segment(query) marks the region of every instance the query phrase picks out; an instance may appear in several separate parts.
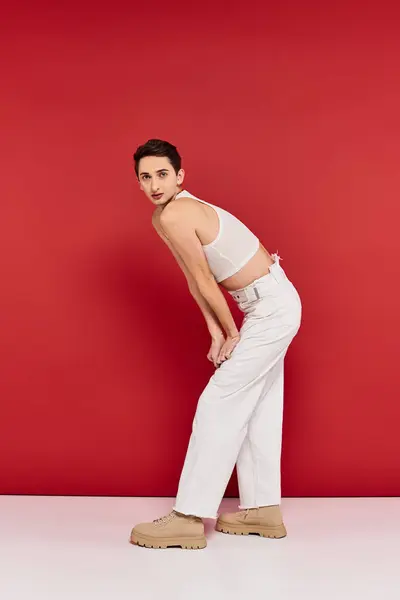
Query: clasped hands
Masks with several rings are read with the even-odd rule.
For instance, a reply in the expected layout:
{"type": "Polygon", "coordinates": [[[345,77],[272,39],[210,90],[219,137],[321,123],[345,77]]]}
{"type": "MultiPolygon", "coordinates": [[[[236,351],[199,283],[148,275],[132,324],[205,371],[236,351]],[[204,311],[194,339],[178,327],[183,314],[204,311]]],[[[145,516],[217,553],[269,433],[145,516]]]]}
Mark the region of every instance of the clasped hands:
{"type": "Polygon", "coordinates": [[[232,336],[229,335],[225,337],[224,331],[219,331],[212,334],[212,340],[210,348],[206,358],[212,362],[217,369],[224,361],[229,359],[234,349],[240,340],[240,335],[239,331],[236,335],[232,336]]]}

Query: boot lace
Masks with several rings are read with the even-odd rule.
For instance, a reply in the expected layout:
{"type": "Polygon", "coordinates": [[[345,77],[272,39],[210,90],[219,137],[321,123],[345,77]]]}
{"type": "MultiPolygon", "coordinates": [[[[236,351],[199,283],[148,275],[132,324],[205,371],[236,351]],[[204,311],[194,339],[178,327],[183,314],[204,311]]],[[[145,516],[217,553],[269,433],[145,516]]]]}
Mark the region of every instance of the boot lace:
{"type": "Polygon", "coordinates": [[[240,516],[243,516],[244,520],[246,519],[252,510],[256,510],[255,509],[247,508],[249,509],[245,509],[239,512],[240,516]]]}
{"type": "Polygon", "coordinates": [[[153,520],[153,523],[156,525],[162,525],[166,524],[172,520],[176,516],[174,512],[172,512],[167,515],[157,519],[153,520]]]}

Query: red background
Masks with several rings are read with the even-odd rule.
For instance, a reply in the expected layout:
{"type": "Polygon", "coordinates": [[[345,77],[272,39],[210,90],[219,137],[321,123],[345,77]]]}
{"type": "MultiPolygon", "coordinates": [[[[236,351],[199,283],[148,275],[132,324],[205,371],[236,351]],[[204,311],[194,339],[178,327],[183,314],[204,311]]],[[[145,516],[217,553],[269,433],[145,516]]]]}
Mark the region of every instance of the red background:
{"type": "MultiPolygon", "coordinates": [[[[210,339],[203,317],[188,292],[182,273],[151,226],[152,205],[139,190],[132,170],[132,152],[150,137],[165,138],[179,147],[187,174],[186,187],[193,193],[238,215],[261,239],[270,252],[278,251],[303,300],[303,324],[286,357],[285,409],[282,466],[282,496],[393,495],[400,494],[399,381],[399,108],[400,104],[398,15],[381,3],[349,2],[326,5],[293,2],[209,4],[147,3],[138,6],[59,3],[55,6],[14,4],[2,18],[1,182],[0,427],[0,493],[175,496],[197,400],[214,369],[206,359],[210,339]]],[[[228,486],[227,495],[238,494],[235,475],[228,486]]],[[[238,325],[242,315],[228,297],[238,325]]]]}

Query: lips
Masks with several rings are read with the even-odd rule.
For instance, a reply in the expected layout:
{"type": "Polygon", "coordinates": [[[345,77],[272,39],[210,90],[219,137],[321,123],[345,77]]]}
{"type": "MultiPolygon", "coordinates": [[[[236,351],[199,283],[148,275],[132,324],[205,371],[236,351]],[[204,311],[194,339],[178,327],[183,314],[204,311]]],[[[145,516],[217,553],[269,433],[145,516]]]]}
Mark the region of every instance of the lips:
{"type": "Polygon", "coordinates": [[[154,199],[158,199],[164,194],[162,193],[158,194],[152,194],[152,196],[154,199]]]}

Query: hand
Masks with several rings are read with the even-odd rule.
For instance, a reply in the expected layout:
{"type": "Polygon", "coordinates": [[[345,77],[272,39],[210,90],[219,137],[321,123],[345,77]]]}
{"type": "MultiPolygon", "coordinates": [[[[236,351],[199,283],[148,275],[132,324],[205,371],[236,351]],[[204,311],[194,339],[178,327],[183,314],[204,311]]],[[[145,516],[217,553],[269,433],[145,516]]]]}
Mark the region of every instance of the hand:
{"type": "Polygon", "coordinates": [[[214,363],[215,368],[219,367],[217,360],[221,349],[225,341],[225,337],[224,332],[221,330],[212,334],[212,341],[210,349],[207,355],[207,359],[214,363]]]}
{"type": "Polygon", "coordinates": [[[223,362],[231,357],[231,355],[234,349],[239,342],[241,337],[239,332],[236,336],[227,336],[225,341],[221,347],[217,361],[218,367],[223,362]]]}

